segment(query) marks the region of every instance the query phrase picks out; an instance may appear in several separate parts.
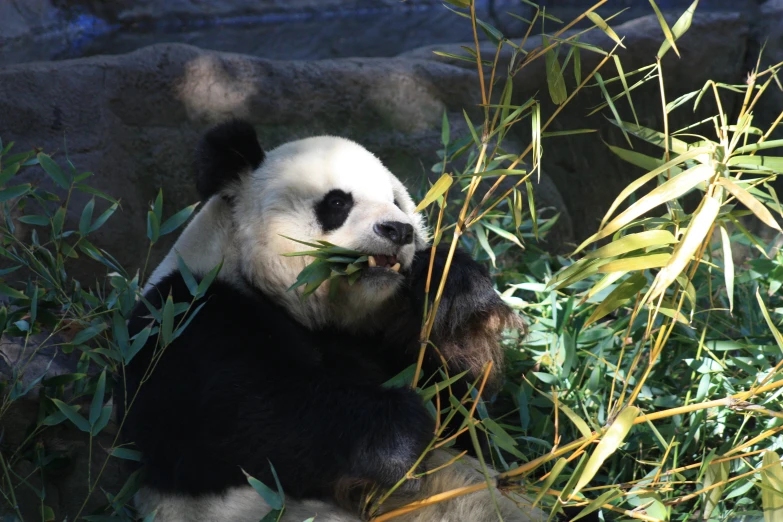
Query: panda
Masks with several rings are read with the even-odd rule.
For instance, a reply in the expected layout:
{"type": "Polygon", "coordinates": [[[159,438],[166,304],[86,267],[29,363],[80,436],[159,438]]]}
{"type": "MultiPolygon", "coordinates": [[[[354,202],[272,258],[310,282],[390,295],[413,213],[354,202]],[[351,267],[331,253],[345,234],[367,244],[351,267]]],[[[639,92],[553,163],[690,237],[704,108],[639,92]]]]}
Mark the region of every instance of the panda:
{"type": "MultiPolygon", "coordinates": [[[[152,276],[128,324],[132,337],[155,322],[153,317],[170,297],[174,303],[191,303],[192,280],[180,270],[182,261],[198,282],[219,264],[222,268],[202,299],[175,317],[180,333],[164,350],[154,334],[127,367],[123,437],[143,452],[144,483],[135,500],[141,515],[156,512],[156,521],[259,522],[271,509],[248,483],[244,472],[273,487],[278,477],[287,501],[282,521],[359,522],[368,516],[365,499],[409,477],[381,506],[380,513],[441,492],[487,481],[476,458],[443,448],[432,450],[413,476],[407,475],[434,436],[435,419],[414,390],[383,384],[417,361],[425,291],[431,255],[425,224],[403,184],[373,154],[351,140],[335,137],[311,137],[264,152],[250,123],[234,119],[208,130],[197,149],[196,182],[203,204],[152,276]],[[325,283],[306,299],[291,286],[309,260],[282,255],[311,248],[292,240],[322,240],[368,254],[370,262],[353,285],[341,278],[325,283]]],[[[431,338],[437,350],[427,349],[422,377],[436,375],[444,363],[449,375],[467,372],[453,392],[459,397],[493,363],[487,391],[498,381],[503,360],[498,338],[505,327],[521,327],[519,319],[498,297],[485,269],[460,249],[454,255],[431,338]]],[[[544,518],[526,498],[492,487],[410,512],[394,520],[430,522],[525,522],[544,518]]],[[[439,283],[449,249],[439,246],[434,254],[432,289],[439,283]]],[[[457,437],[457,448],[472,449],[472,444],[457,437]]]]}

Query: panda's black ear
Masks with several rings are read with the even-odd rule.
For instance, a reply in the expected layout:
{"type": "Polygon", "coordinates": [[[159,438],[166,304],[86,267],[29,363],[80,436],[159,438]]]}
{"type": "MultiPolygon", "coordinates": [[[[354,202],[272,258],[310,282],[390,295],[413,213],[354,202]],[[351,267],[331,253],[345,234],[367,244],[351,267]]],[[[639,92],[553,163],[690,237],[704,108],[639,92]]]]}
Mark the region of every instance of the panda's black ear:
{"type": "Polygon", "coordinates": [[[249,122],[242,120],[230,120],[214,127],[206,133],[199,144],[196,157],[197,189],[202,199],[205,200],[222,190],[241,176],[259,167],[264,159],[264,152],[259,144],[255,130],[249,122]]]}

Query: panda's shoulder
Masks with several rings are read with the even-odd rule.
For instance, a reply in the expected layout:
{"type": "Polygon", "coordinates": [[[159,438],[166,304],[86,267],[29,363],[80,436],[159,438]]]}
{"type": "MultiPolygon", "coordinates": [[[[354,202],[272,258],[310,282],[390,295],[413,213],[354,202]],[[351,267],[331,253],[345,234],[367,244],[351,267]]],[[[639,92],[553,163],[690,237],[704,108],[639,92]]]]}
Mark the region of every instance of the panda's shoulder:
{"type": "Polygon", "coordinates": [[[177,269],[159,280],[144,293],[144,299],[139,302],[129,323],[129,331],[132,336],[152,322],[153,310],[161,314],[170,298],[175,314],[175,324],[186,325],[181,334],[189,338],[186,343],[200,344],[199,340],[213,339],[219,336],[227,346],[233,338],[240,346],[242,341],[250,337],[260,342],[267,337],[272,338],[284,336],[298,329],[294,321],[272,300],[258,292],[240,290],[235,285],[219,279],[212,281],[203,295],[193,296],[192,289],[200,282],[195,280],[187,281],[177,269]]]}

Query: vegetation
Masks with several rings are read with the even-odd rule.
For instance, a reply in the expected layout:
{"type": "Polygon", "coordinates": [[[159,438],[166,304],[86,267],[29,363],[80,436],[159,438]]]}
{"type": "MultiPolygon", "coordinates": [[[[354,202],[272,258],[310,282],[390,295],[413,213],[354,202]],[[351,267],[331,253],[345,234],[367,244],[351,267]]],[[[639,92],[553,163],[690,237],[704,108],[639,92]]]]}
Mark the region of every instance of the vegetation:
{"type": "MultiPolygon", "coordinates": [[[[779,455],[783,445],[783,337],[780,332],[783,277],[779,219],[783,211],[772,183],[783,170],[783,157],[767,156],[767,150],[783,146],[783,140],[769,139],[783,118],[783,111],[766,129],[754,126],[754,109],[769,88],[775,88],[780,65],[754,69],[746,84],[728,85],[705,79],[704,88],[667,101],[661,59],[676,59],[678,38],[688,29],[698,0],[670,27],[651,0],[662,27],[663,41],[654,64],[626,73],[615,51],[623,42],[597,11],[603,0],[568,24],[538,8],[523,41],[515,43],[476,16],[472,0],[448,0],[456,14],[469,20],[475,45],[463,55],[438,54],[476,64],[483,119],[473,122],[465,112],[469,134],[452,137],[447,117],[443,121],[441,161],[432,168],[441,177],[424,192],[419,209],[428,210],[436,244],[462,245],[490,265],[503,299],[526,318],[531,330],[526,339],[509,332],[506,387],[491,401],[478,401],[484,380],[479,379],[472,394],[440,405],[439,418],[465,417],[461,430],[488,441],[499,478],[451,493],[459,496],[495,483],[524,493],[539,507],[554,514],[567,504],[614,519],[669,520],[783,519],[783,468],[779,455]],[[547,132],[555,117],[584,89],[600,90],[606,101],[599,107],[621,132],[629,147],[608,145],[606,151],[646,171],[619,194],[596,231],[568,257],[548,254],[542,240],[556,222],[537,213],[532,190],[548,138],[593,129],[547,132]],[[539,58],[545,61],[552,113],[547,115],[539,99],[515,101],[512,79],[539,58]],[[650,129],[637,124],[632,93],[648,81],[659,85],[664,128],[650,129]],[[710,97],[717,113],[679,129],[669,129],[669,114],[702,106],[710,97]],[[504,150],[504,139],[524,126],[531,138],[521,155],[504,150]],[[591,29],[605,32],[617,45],[608,51],[579,41],[591,29]],[[599,53],[599,66],[583,75],[580,53],[599,53]],[[742,101],[738,115],[722,110],[730,96],[742,101]],[[539,48],[525,45],[538,26],[545,35],[539,48]],[[491,57],[478,40],[482,31],[496,48],[491,57]],[[757,221],[773,232],[771,241],[754,232],[757,221]],[[658,147],[657,155],[638,152],[633,143],[658,147]],[[502,52],[512,55],[506,72],[498,67],[502,52]],[[592,25],[581,32],[571,29],[585,19],[592,25]],[[614,63],[618,74],[610,78],[603,66],[614,63]],[[619,117],[626,104],[634,121],[619,117]]],[[[139,482],[135,473],[118,492],[102,491],[100,479],[109,459],[139,459],[138,453],[117,444],[122,422],[111,430],[109,395],[120,401],[124,367],[151,335],[165,348],[186,326],[181,317],[198,303],[217,271],[192,287],[193,301],[150,310],[158,323],[130,340],[124,322],[139,296],[145,273],[130,276],[111,255],[90,243],[90,235],[105,224],[120,203],[86,184],[89,173],[80,174],[66,158],[57,162],[43,152],[14,153],[0,142],[0,199],[4,214],[0,254],[13,264],[2,271],[0,325],[5,336],[21,339],[20,358],[12,363],[13,375],[1,388],[0,420],[26,395],[38,392],[39,412],[24,441],[0,446],[0,489],[11,520],[22,519],[16,495],[31,490],[40,501],[40,519],[55,519],[38,480],[62,465],[63,456],[35,442],[50,427],[67,421],[83,432],[100,471],[88,473],[84,494],[105,495],[106,509],[75,515],[89,520],[134,519],[129,502],[139,482]],[[25,379],[26,364],[46,345],[78,359],[77,372],[25,379]],[[68,275],[67,266],[81,255],[105,265],[108,277],[88,288],[68,275]],[[41,168],[65,197],[13,180],[19,172],[41,168]],[[67,230],[65,218],[77,191],[95,196],[83,207],[77,229],[67,230]],[[18,234],[20,226],[32,227],[28,235],[18,234]],[[95,451],[97,437],[104,437],[101,451],[95,451]],[[100,201],[107,209],[95,216],[100,201]]],[[[309,291],[330,277],[353,277],[363,259],[336,246],[312,244],[319,262],[297,281],[309,291]]],[[[164,219],[161,193],[148,212],[147,233],[151,245],[183,224],[194,210],[191,206],[164,219]]],[[[425,351],[443,286],[429,288],[435,303],[423,319],[421,350],[425,351]]],[[[251,478],[250,482],[279,513],[284,509],[284,495],[251,478]]],[[[401,376],[431,399],[434,387],[416,368],[401,376]]],[[[374,518],[381,522],[411,508],[403,508],[374,518]]],[[[431,446],[450,444],[438,434],[431,446]]]]}

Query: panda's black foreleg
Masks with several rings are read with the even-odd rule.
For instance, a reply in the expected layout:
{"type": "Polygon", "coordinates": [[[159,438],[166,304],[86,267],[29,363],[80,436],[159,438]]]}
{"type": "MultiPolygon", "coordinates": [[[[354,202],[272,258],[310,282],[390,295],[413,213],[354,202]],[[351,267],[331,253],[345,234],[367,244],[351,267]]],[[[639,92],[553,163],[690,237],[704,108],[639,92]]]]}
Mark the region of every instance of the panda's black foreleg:
{"type": "MultiPolygon", "coordinates": [[[[406,475],[433,437],[434,422],[416,393],[408,389],[352,386],[315,374],[296,375],[290,371],[259,374],[255,368],[236,367],[216,369],[215,380],[203,383],[205,391],[198,406],[198,418],[183,422],[175,409],[189,399],[170,396],[144,419],[136,419],[146,425],[146,433],[136,434],[147,459],[147,483],[160,490],[194,494],[213,493],[230,484],[240,485],[245,482],[242,470],[271,486],[275,484],[270,465],[274,466],[285,492],[293,497],[330,497],[341,484],[376,484],[390,488],[406,475]]],[[[418,481],[412,480],[405,483],[406,490],[416,490],[418,481]]],[[[154,382],[147,392],[156,394],[154,382]]]]}

